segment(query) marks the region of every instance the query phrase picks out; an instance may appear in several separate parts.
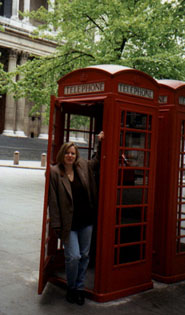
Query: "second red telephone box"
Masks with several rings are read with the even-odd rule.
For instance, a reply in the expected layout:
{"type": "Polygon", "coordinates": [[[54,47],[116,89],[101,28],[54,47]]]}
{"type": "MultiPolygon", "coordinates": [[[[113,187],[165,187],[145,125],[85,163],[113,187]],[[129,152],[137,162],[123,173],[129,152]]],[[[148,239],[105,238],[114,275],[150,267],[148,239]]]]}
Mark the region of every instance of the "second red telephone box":
{"type": "Polygon", "coordinates": [[[157,154],[156,189],[155,199],[154,232],[153,274],[154,278],[160,281],[168,283],[185,279],[185,176],[185,89],[185,82],[170,80],[159,80],[160,85],[159,102],[159,130],[157,154]]]}
{"type": "Polygon", "coordinates": [[[89,296],[99,302],[107,301],[144,290],[152,287],[151,273],[152,263],[152,237],[155,170],[157,136],[158,86],[157,82],[147,74],[133,69],[114,65],[100,65],[77,70],[70,73],[59,80],[58,97],[52,97],[49,133],[48,156],[43,223],[42,242],[39,287],[39,293],[41,293],[47,281],[61,283],[65,283],[63,247],[53,234],[49,224],[50,220],[47,211],[49,176],[49,165],[56,162],[56,155],[62,143],[76,137],[77,142],[81,140],[79,147],[83,156],[89,159],[92,155],[97,132],[104,130],[105,138],[102,143],[99,182],[99,198],[96,233],[93,241],[92,260],[95,264],[88,269],[86,291],[89,296]],[[73,123],[76,116],[85,119],[86,126],[83,130],[73,123]]]}

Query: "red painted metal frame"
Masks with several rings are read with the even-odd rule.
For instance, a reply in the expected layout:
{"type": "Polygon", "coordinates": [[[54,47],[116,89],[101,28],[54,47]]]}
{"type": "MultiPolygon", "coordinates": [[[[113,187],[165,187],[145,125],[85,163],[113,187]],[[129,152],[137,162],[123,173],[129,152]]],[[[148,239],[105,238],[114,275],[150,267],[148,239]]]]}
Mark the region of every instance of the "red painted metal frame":
{"type": "MultiPolygon", "coordinates": [[[[101,168],[99,186],[99,198],[96,253],[96,262],[94,280],[94,288],[86,290],[88,295],[93,299],[100,302],[104,302],[151,288],[153,286],[151,278],[152,260],[153,207],[154,202],[156,147],[157,143],[158,109],[158,86],[157,82],[145,73],[135,70],[119,66],[117,67],[105,65],[77,70],[63,77],[59,82],[58,97],[52,99],[51,106],[51,111],[48,150],[48,166],[46,176],[46,185],[44,207],[42,240],[41,258],[39,288],[39,293],[41,293],[47,281],[63,283],[64,279],[51,276],[50,270],[44,264],[45,229],[47,201],[49,177],[49,164],[55,160],[56,154],[62,142],[63,132],[64,127],[61,106],[65,105],[65,110],[75,114],[75,106],[81,106],[81,111],[88,115],[94,108],[98,113],[98,102],[103,103],[103,113],[102,128],[105,133],[105,138],[102,144],[101,161],[101,168]],[[138,261],[121,265],[117,267],[114,266],[115,221],[116,196],[117,191],[118,158],[120,135],[120,114],[121,110],[126,110],[136,113],[152,115],[152,125],[151,152],[148,203],[148,209],[146,240],[146,257],[144,261],[138,261]],[[80,84],[93,83],[95,82],[104,82],[105,86],[104,91],[93,93],[64,95],[64,87],[80,84]],[[127,93],[118,93],[118,86],[119,82],[129,85],[152,90],[155,96],[152,99],[127,93]],[[54,146],[51,150],[52,142],[52,136],[54,107],[56,111],[55,123],[54,146]]],[[[51,243],[55,249],[49,248],[52,254],[55,253],[56,239],[51,243]]],[[[54,237],[50,228],[49,235],[51,239],[54,237]]]]}
{"type": "Polygon", "coordinates": [[[45,246],[47,242],[47,237],[48,237],[46,229],[48,218],[47,212],[48,204],[48,200],[49,180],[49,174],[50,170],[49,166],[51,162],[52,139],[52,135],[54,110],[55,97],[51,96],[50,118],[50,119],[48,135],[49,134],[48,142],[47,159],[46,177],[45,186],[44,206],[43,209],[43,216],[42,231],[41,246],[40,263],[39,278],[38,293],[41,294],[48,280],[47,266],[51,257],[49,257],[45,251],[45,246]]]}
{"type": "Polygon", "coordinates": [[[157,163],[156,182],[154,228],[153,257],[152,270],[154,279],[167,283],[170,283],[185,279],[185,253],[177,253],[176,248],[177,211],[177,197],[179,170],[179,159],[181,136],[181,124],[182,120],[185,120],[185,106],[179,104],[179,97],[181,96],[185,97],[185,82],[169,80],[159,80],[160,88],[160,95],[167,96],[166,100],[166,104],[161,104],[159,110],[159,132],[157,153],[157,163]]]}

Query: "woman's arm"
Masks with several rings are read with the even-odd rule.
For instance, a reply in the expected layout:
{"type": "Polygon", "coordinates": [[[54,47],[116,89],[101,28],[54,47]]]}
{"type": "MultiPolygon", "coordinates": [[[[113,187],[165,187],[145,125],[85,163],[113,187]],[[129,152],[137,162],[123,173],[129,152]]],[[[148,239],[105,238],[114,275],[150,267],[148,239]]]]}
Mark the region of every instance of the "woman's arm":
{"type": "Polygon", "coordinates": [[[100,159],[101,153],[101,143],[104,138],[104,132],[102,131],[98,134],[97,138],[98,136],[98,143],[97,150],[94,154],[91,160],[88,161],[90,167],[94,169],[98,168],[99,166],[100,159]]]}

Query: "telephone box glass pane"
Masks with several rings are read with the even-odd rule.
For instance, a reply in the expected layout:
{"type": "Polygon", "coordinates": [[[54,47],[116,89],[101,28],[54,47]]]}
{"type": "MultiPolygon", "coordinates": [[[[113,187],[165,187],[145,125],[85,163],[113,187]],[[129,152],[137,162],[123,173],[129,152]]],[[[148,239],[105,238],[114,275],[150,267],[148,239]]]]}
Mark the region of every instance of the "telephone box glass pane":
{"type": "Polygon", "coordinates": [[[127,131],[126,133],[125,142],[125,146],[131,148],[145,148],[145,133],[133,132],[127,131]]]}
{"type": "Polygon", "coordinates": [[[180,239],[180,243],[179,244],[180,248],[180,252],[185,252],[185,237],[181,238],[180,239]]]}
{"type": "Polygon", "coordinates": [[[147,116],[148,115],[139,113],[131,112],[127,112],[126,125],[127,128],[139,129],[143,130],[147,129],[147,116]]]}
{"type": "Polygon", "coordinates": [[[152,128],[152,117],[153,116],[149,115],[149,119],[148,130],[151,130],[152,128]]]}
{"type": "Polygon", "coordinates": [[[135,261],[140,260],[140,245],[129,245],[131,246],[120,247],[120,253],[119,260],[119,264],[121,264],[135,261]]]}
{"type": "Polygon", "coordinates": [[[117,189],[117,205],[120,205],[121,201],[121,189],[117,189]]]}
{"type": "Polygon", "coordinates": [[[144,207],[144,222],[148,221],[147,220],[147,214],[148,208],[146,207],[144,207]]]}
{"type": "Polygon", "coordinates": [[[127,159],[129,164],[128,166],[135,167],[144,167],[144,166],[148,167],[149,165],[149,156],[150,158],[149,152],[141,151],[137,150],[126,150],[125,153],[125,155],[127,159]]]}
{"type": "Polygon", "coordinates": [[[121,222],[119,223],[123,224],[127,224],[138,223],[142,221],[142,207],[130,207],[126,208],[122,208],[121,215],[121,222]]]}
{"type": "Polygon", "coordinates": [[[146,159],[145,162],[145,167],[149,167],[150,163],[150,154],[151,153],[147,152],[145,154],[146,159]]]}
{"type": "MultiPolygon", "coordinates": [[[[180,154],[179,161],[179,167],[182,168],[183,168],[184,162],[184,155],[182,154],[180,154]]],[[[180,175],[180,174],[179,173],[179,175],[180,175]]]]}
{"type": "MultiPolygon", "coordinates": [[[[182,213],[182,218],[185,219],[185,203],[183,203],[182,206],[181,215],[182,213]]],[[[183,197],[183,199],[184,199],[184,198],[183,197]]]]}
{"type": "Polygon", "coordinates": [[[134,176],[135,182],[134,180],[135,184],[136,185],[144,185],[145,179],[145,174],[144,170],[135,170],[134,176]]]}
{"type": "Polygon", "coordinates": [[[118,169],[118,183],[117,181],[118,186],[120,186],[122,182],[122,169],[118,169]]]}
{"type": "Polygon", "coordinates": [[[150,149],[151,147],[151,134],[148,133],[147,138],[147,148],[150,149]]]}
{"type": "Polygon", "coordinates": [[[121,131],[120,134],[120,147],[124,146],[124,131],[121,131]]]}
{"type": "Polygon", "coordinates": [[[151,141],[152,119],[151,115],[122,110],[120,116],[121,121],[120,126],[120,145],[118,153],[117,188],[117,205],[115,208],[115,257],[114,261],[116,265],[122,264],[144,259],[146,254],[146,247],[144,243],[146,242],[147,215],[148,191],[149,177],[151,141]]]}
{"type": "Polygon", "coordinates": [[[116,247],[114,250],[114,265],[117,265],[118,263],[118,258],[117,260],[118,254],[118,250],[116,247]]]}
{"type": "Polygon", "coordinates": [[[181,134],[179,144],[180,142],[179,155],[179,167],[178,182],[177,209],[177,227],[176,231],[177,247],[176,249],[177,253],[185,252],[185,246],[184,242],[185,236],[185,148],[184,144],[185,140],[185,123],[184,119],[181,123],[181,134]]]}
{"type": "Polygon", "coordinates": [[[181,238],[183,236],[185,236],[185,222],[183,221],[182,220],[181,227],[180,234],[181,238]]]}
{"type": "Polygon", "coordinates": [[[120,224],[119,213],[120,215],[120,210],[118,207],[116,210],[116,225],[120,224]]]}
{"type": "Polygon", "coordinates": [[[182,197],[185,202],[185,187],[182,187],[182,197]]]}
{"type": "Polygon", "coordinates": [[[137,186],[148,185],[148,183],[149,171],[139,170],[141,169],[135,169],[125,168],[124,170],[120,169],[118,169],[118,186],[125,186],[132,185],[137,186]]]}
{"type": "Polygon", "coordinates": [[[121,113],[121,127],[124,127],[125,121],[124,123],[125,116],[125,112],[123,110],[121,113]]]}
{"type": "Polygon", "coordinates": [[[132,169],[127,168],[129,169],[124,169],[123,174],[122,185],[125,186],[131,185],[131,186],[135,185],[135,171],[132,169]]]}
{"type": "Polygon", "coordinates": [[[86,116],[73,114],[65,113],[64,130],[64,142],[73,142],[78,145],[79,153],[80,151],[80,156],[86,159],[90,159],[92,155],[94,149],[96,145],[95,128],[95,118],[93,117],[86,116]]]}
{"type": "Polygon", "coordinates": [[[131,226],[127,227],[124,227],[120,229],[120,244],[123,244],[137,242],[141,241],[141,226],[131,226]]]}
{"type": "Polygon", "coordinates": [[[122,190],[122,205],[127,205],[142,204],[143,202],[143,189],[141,188],[132,189],[128,188],[126,188],[122,190]]]}
{"type": "Polygon", "coordinates": [[[116,229],[115,232],[115,244],[118,244],[118,229],[116,229]]]}

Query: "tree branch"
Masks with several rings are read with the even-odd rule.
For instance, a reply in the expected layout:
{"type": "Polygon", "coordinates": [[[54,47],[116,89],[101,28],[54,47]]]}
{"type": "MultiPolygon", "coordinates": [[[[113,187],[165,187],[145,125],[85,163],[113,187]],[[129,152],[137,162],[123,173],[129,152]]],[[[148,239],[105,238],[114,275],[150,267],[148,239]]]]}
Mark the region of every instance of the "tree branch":
{"type": "Polygon", "coordinates": [[[125,45],[127,41],[124,37],[123,39],[120,47],[115,48],[114,51],[118,51],[119,53],[120,58],[121,56],[121,55],[124,49],[125,45]]]}
{"type": "Polygon", "coordinates": [[[105,31],[93,20],[95,19],[92,19],[89,15],[85,14],[85,15],[97,28],[103,32],[105,31]]]}

